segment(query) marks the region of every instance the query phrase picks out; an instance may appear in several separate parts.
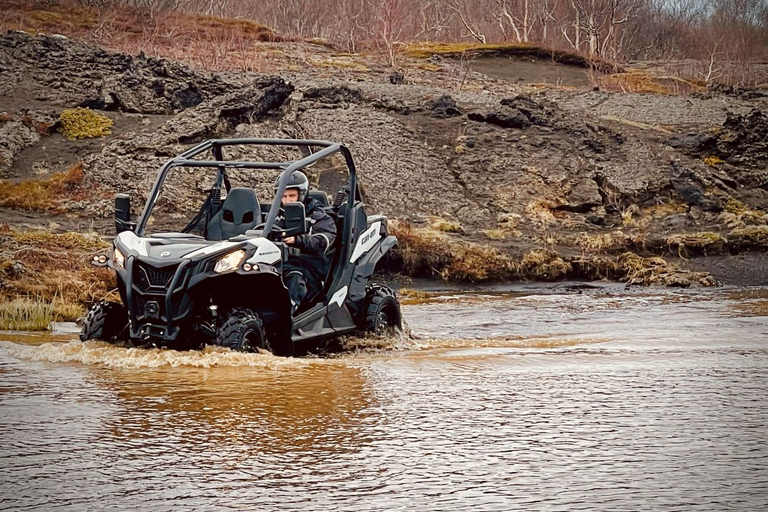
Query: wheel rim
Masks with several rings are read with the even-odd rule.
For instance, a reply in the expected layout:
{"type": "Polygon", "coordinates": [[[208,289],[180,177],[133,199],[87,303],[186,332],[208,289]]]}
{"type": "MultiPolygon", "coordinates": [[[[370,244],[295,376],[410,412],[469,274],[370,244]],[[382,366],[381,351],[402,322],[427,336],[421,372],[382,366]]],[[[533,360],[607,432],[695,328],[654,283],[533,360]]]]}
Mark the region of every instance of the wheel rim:
{"type": "Polygon", "coordinates": [[[243,351],[252,351],[256,350],[259,346],[260,338],[259,334],[255,331],[249,329],[244,333],[241,345],[243,351]]]}
{"type": "Polygon", "coordinates": [[[377,319],[376,326],[376,331],[379,335],[385,333],[390,324],[389,322],[389,318],[385,310],[382,310],[379,314],[377,319]]]}

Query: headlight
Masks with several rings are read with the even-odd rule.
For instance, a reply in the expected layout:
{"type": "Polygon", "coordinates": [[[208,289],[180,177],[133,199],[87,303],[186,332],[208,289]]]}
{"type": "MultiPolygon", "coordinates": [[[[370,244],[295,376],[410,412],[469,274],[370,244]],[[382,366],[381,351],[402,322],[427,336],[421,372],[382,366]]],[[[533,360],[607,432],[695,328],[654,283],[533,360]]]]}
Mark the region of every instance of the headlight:
{"type": "Polygon", "coordinates": [[[214,268],[214,272],[221,273],[229,271],[237,268],[245,257],[245,250],[237,250],[222,257],[217,261],[214,268]]]}
{"type": "Polygon", "coordinates": [[[125,260],[125,256],[119,248],[115,247],[113,255],[113,258],[116,265],[122,268],[124,268],[125,260]]]}

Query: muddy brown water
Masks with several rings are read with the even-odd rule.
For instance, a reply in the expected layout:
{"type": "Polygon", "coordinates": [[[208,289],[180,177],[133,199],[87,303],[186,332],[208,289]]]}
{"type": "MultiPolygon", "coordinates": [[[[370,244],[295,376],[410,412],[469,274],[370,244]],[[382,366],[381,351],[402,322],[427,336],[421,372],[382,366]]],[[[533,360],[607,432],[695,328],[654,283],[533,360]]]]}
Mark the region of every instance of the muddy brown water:
{"type": "Polygon", "coordinates": [[[70,326],[50,335],[0,333],[0,509],[5,510],[565,510],[767,510],[768,495],[768,288],[664,292],[613,289],[520,288],[503,291],[464,293],[444,292],[404,304],[404,314],[415,338],[347,340],[352,349],[334,356],[283,359],[264,354],[239,354],[213,349],[193,353],[119,348],[96,342],[80,343],[70,326]]]}

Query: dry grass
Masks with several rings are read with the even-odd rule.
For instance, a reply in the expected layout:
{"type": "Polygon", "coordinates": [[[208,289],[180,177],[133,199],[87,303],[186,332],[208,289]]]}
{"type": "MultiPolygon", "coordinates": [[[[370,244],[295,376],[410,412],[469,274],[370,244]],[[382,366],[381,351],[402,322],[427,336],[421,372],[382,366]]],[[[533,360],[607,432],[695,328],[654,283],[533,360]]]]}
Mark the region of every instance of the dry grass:
{"type": "Polygon", "coordinates": [[[507,238],[509,231],[502,229],[486,229],[481,231],[489,240],[498,241],[504,240],[507,238]]]}
{"type": "Polygon", "coordinates": [[[728,236],[729,244],[733,248],[737,250],[764,250],[768,249],[768,226],[744,226],[746,227],[737,228],[731,231],[728,236]]]}
{"type": "Polygon", "coordinates": [[[761,211],[752,209],[740,201],[732,197],[728,197],[725,206],[724,211],[719,215],[719,220],[724,223],[730,228],[742,228],[749,225],[763,225],[768,224],[768,213],[761,211]]]}
{"type": "Polygon", "coordinates": [[[444,233],[427,228],[415,228],[404,222],[391,222],[390,231],[398,237],[399,245],[397,251],[402,270],[412,276],[439,277],[448,281],[462,281],[475,282],[526,279],[541,281],[552,281],[569,278],[612,279],[636,285],[693,286],[711,286],[717,284],[709,274],[684,271],[660,257],[642,257],[626,250],[626,245],[621,245],[624,235],[612,234],[613,238],[601,239],[602,246],[625,250],[618,256],[595,255],[567,258],[550,249],[535,249],[528,252],[517,261],[495,248],[456,240],[444,233]]]}
{"type": "Polygon", "coordinates": [[[309,62],[312,66],[322,68],[338,68],[352,71],[369,72],[370,68],[363,63],[345,58],[335,58],[311,59],[309,62]]]}
{"type": "Polygon", "coordinates": [[[221,18],[181,12],[144,11],[140,9],[126,9],[119,4],[113,6],[86,8],[74,0],[62,0],[46,6],[45,10],[39,10],[39,2],[25,1],[14,2],[3,6],[4,15],[0,20],[0,30],[22,30],[32,33],[60,34],[94,43],[104,48],[130,54],[144,53],[148,55],[177,60],[197,68],[219,70],[274,71],[280,67],[259,52],[259,43],[287,41],[287,39],[260,23],[247,19],[221,18]]]}
{"type": "Polygon", "coordinates": [[[710,232],[691,233],[677,234],[666,237],[663,241],[674,253],[683,258],[693,256],[722,254],[725,250],[727,241],[723,236],[718,233],[710,232]]]}
{"type": "Polygon", "coordinates": [[[59,212],[64,210],[64,204],[68,201],[77,201],[97,197],[105,197],[109,192],[105,190],[95,190],[83,187],[82,182],[84,177],[81,163],[76,163],[68,171],[57,173],[46,179],[38,180],[28,180],[16,183],[0,180],[0,206],[37,211],[59,212]]]}
{"type": "Polygon", "coordinates": [[[431,216],[429,219],[429,227],[435,230],[447,233],[455,233],[464,234],[464,230],[460,223],[453,221],[444,219],[440,217],[435,216],[431,216]]]}
{"type": "Polygon", "coordinates": [[[627,234],[620,230],[604,233],[581,233],[576,237],[575,244],[579,247],[586,253],[602,253],[609,252],[624,251],[630,248],[642,248],[645,244],[645,239],[643,235],[637,234],[627,234]]]}
{"type": "Polygon", "coordinates": [[[415,228],[407,222],[394,222],[390,223],[390,232],[399,238],[396,253],[400,260],[403,269],[408,275],[430,277],[439,277],[447,281],[462,281],[477,282],[509,279],[514,276],[516,266],[509,257],[495,248],[453,239],[441,231],[429,228],[415,228]]]}
{"type": "Polygon", "coordinates": [[[649,93],[658,94],[688,94],[692,92],[704,92],[706,88],[705,84],[688,80],[674,76],[658,76],[643,70],[630,70],[623,73],[617,73],[603,76],[598,78],[598,82],[602,90],[617,92],[649,93]]]}
{"type": "Polygon", "coordinates": [[[715,167],[719,165],[724,163],[724,161],[720,158],[714,155],[708,155],[702,159],[703,163],[710,167],[715,167]]]}
{"type": "Polygon", "coordinates": [[[73,320],[79,316],[86,306],[106,296],[116,286],[114,274],[109,269],[92,267],[89,262],[93,255],[100,253],[108,248],[109,244],[97,236],[74,233],[54,234],[42,231],[14,231],[3,225],[0,231],[0,275],[3,285],[0,289],[0,301],[10,301],[30,297],[49,302],[55,301],[54,315],[57,320],[73,320]]]}
{"type": "Polygon", "coordinates": [[[619,279],[630,284],[647,285],[660,285],[674,287],[707,286],[714,286],[718,284],[709,273],[701,272],[692,272],[680,270],[676,266],[657,256],[649,257],[642,257],[630,252],[621,255],[617,260],[617,270],[624,276],[619,279]]]}
{"type": "Polygon", "coordinates": [[[523,278],[545,281],[553,281],[566,278],[572,270],[571,264],[567,262],[559,255],[553,251],[545,249],[538,249],[530,251],[524,255],[518,265],[517,270],[518,275],[523,278]]]}
{"type": "Polygon", "coordinates": [[[43,299],[17,298],[8,302],[0,303],[0,330],[13,330],[34,331],[47,330],[54,320],[54,315],[55,301],[48,301],[43,299]]]}

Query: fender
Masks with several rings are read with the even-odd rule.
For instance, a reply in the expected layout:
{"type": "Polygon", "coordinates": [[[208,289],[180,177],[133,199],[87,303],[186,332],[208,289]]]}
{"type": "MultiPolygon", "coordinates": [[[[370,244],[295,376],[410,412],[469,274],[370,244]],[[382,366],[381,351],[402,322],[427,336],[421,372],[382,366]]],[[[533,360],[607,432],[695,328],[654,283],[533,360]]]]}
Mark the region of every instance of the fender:
{"type": "Polygon", "coordinates": [[[364,303],[366,292],[366,287],[370,278],[374,271],[377,263],[397,242],[397,238],[393,235],[388,235],[380,241],[360,258],[356,263],[346,302],[356,318],[363,313],[364,303]]]}
{"type": "Polygon", "coordinates": [[[397,238],[393,235],[388,235],[366,253],[361,256],[356,264],[356,268],[364,267],[372,264],[374,268],[376,264],[397,242],[397,238]]]}

